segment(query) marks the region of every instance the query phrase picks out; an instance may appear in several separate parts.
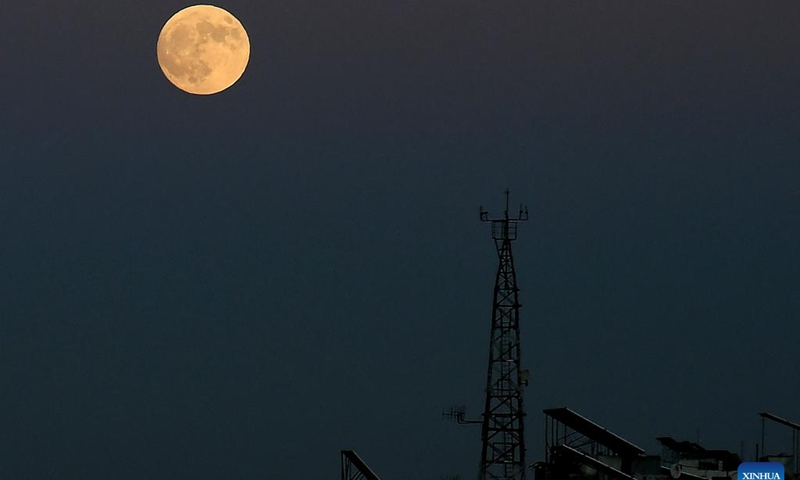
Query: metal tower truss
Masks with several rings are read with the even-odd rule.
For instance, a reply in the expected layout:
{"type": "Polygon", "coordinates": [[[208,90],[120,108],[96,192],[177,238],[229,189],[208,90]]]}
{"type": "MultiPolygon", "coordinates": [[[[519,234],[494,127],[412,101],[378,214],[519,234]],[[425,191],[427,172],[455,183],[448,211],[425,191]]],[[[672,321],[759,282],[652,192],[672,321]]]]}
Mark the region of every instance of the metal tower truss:
{"type": "Polygon", "coordinates": [[[341,450],[341,480],[381,480],[358,455],[355,451],[349,450],[341,450]]]}
{"type": "Polygon", "coordinates": [[[517,223],[528,219],[528,211],[522,207],[516,217],[510,217],[508,209],[509,194],[506,190],[506,207],[502,218],[490,218],[488,213],[481,208],[480,215],[481,221],[492,223],[492,237],[495,243],[499,261],[495,283],[490,336],[485,404],[482,419],[482,456],[478,480],[525,480],[525,459],[523,389],[528,383],[528,372],[520,367],[521,356],[519,315],[520,303],[511,245],[517,237],[517,223]]]}

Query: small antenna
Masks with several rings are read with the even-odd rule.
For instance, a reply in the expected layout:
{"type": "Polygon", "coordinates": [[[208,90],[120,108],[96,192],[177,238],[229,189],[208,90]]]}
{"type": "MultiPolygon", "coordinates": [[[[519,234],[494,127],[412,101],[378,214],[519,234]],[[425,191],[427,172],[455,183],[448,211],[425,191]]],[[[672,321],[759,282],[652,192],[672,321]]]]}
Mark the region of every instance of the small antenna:
{"type": "Polygon", "coordinates": [[[503,217],[495,218],[489,218],[489,212],[481,205],[479,208],[481,222],[500,222],[504,221],[513,222],[518,222],[527,221],[529,217],[527,206],[520,204],[519,212],[517,217],[510,217],[509,214],[510,194],[510,190],[506,189],[504,192],[505,196],[505,207],[503,217]]]}
{"type": "Polygon", "coordinates": [[[459,406],[453,406],[447,411],[442,412],[442,416],[448,419],[455,420],[459,424],[479,424],[483,422],[480,420],[465,420],[465,408],[464,404],[459,406]]]}

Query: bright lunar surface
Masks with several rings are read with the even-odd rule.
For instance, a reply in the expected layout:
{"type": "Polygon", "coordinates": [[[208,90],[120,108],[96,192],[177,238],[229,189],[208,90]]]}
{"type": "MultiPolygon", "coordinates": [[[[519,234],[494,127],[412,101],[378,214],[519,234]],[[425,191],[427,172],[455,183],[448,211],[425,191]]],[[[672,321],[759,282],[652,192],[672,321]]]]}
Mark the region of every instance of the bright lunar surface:
{"type": "Polygon", "coordinates": [[[250,51],[249,39],[243,26],[233,15],[221,8],[209,5],[195,5],[179,11],[168,20],[160,32],[157,45],[158,62],[166,78],[177,87],[191,94],[205,95],[217,93],[231,86],[241,77],[248,63],[250,51]]]}

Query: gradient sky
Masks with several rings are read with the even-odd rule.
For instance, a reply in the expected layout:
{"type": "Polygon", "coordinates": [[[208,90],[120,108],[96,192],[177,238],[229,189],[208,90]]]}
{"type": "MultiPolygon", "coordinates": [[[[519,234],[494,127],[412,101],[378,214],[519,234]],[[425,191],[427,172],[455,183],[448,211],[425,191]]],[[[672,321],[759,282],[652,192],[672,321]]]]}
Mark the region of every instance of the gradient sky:
{"type": "MultiPolygon", "coordinates": [[[[514,247],[523,307],[523,362],[533,373],[526,395],[529,462],[542,459],[543,408],[567,405],[656,454],[655,435],[671,435],[717,448],[754,451],[761,410],[800,421],[797,342],[800,335],[800,9],[796,0],[760,1],[319,0],[229,1],[219,4],[241,19],[251,39],[251,62],[238,84],[214,97],[191,97],[168,84],[156,63],[155,46],[163,22],[187,4],[169,0],[126,2],[24,0],[1,6],[3,44],[0,113],[0,477],[17,479],[337,479],[340,449],[355,448],[384,480],[437,480],[449,474],[474,479],[480,452],[480,431],[441,420],[441,409],[462,402],[477,417],[483,400],[495,255],[488,227],[477,220],[479,203],[499,213],[505,187],[532,212],[514,247]]],[[[790,437],[775,428],[772,446],[790,437]]]]}

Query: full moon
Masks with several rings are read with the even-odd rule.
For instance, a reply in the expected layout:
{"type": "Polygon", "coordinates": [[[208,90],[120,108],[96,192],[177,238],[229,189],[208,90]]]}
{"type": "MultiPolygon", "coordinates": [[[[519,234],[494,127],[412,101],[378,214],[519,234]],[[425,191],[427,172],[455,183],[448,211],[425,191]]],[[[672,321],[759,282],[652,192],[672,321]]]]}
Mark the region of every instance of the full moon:
{"type": "Polygon", "coordinates": [[[192,94],[203,95],[215,94],[226,89],[235,83],[242,75],[248,63],[250,52],[249,38],[242,24],[232,15],[224,9],[210,5],[194,5],[178,11],[168,20],[161,30],[157,44],[157,55],[159,64],[166,78],[178,88],[192,94]]]}

